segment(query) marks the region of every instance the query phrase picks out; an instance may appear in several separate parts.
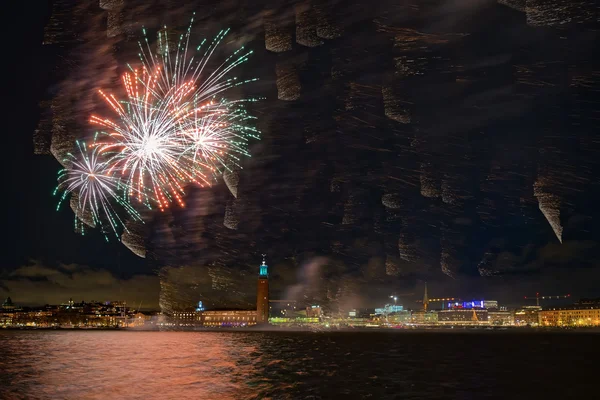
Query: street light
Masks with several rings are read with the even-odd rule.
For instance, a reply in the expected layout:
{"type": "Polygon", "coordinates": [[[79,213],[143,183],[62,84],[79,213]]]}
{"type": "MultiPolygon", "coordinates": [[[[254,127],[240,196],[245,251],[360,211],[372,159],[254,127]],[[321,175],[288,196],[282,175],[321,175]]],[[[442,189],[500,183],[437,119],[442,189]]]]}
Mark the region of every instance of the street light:
{"type": "Polygon", "coordinates": [[[395,306],[398,298],[395,296],[391,295],[390,298],[394,300],[394,301],[395,306]]]}

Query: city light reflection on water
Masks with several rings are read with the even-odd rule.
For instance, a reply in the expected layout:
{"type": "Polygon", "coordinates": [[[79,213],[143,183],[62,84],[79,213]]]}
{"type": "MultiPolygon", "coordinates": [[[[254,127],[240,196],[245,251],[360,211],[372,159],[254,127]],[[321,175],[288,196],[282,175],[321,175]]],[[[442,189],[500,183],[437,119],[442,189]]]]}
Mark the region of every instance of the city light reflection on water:
{"type": "Polygon", "coordinates": [[[594,369],[593,362],[598,359],[597,335],[571,334],[404,333],[396,332],[338,333],[284,332],[137,332],[115,331],[0,331],[0,399],[268,399],[393,398],[412,399],[471,398],[475,399],[538,398],[544,394],[554,398],[577,398],[577,393],[593,393],[593,382],[581,378],[594,369]],[[549,356],[555,361],[550,367],[547,362],[549,356]],[[562,385],[566,378],[572,384],[562,385]],[[526,369],[519,369],[524,362],[526,369]]]}

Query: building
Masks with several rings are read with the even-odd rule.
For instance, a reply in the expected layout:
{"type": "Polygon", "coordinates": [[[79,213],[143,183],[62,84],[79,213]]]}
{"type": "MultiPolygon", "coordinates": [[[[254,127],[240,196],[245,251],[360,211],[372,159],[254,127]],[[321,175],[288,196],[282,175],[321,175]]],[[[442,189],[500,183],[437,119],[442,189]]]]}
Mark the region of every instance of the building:
{"type": "Polygon", "coordinates": [[[514,317],[514,313],[510,311],[503,310],[497,311],[498,310],[490,311],[488,309],[488,320],[491,325],[514,325],[515,320],[514,317]]]}
{"type": "Polygon", "coordinates": [[[256,325],[257,323],[258,315],[257,311],[251,310],[213,310],[207,311],[199,312],[199,325],[206,327],[240,327],[256,325]]]}
{"type": "Polygon", "coordinates": [[[400,311],[389,314],[387,314],[387,322],[391,324],[402,324],[409,323],[412,321],[412,317],[411,312],[407,310],[402,310],[404,311],[400,311]]]}
{"type": "Polygon", "coordinates": [[[378,315],[384,315],[392,313],[399,312],[403,311],[404,309],[402,305],[393,305],[387,304],[382,308],[375,308],[375,314],[378,315]]]}
{"type": "Polygon", "coordinates": [[[499,307],[498,301],[494,300],[483,300],[483,308],[490,309],[498,309],[499,307]]]}
{"type": "Polygon", "coordinates": [[[514,316],[514,324],[521,326],[537,326],[539,322],[538,314],[542,307],[536,306],[526,306],[516,310],[514,316]]]}
{"type": "Polygon", "coordinates": [[[583,298],[574,304],[577,306],[599,306],[600,308],[600,298],[583,298]]]}
{"type": "MultiPolygon", "coordinates": [[[[487,308],[485,305],[485,301],[483,300],[473,300],[471,301],[459,301],[451,302],[447,303],[447,308],[450,309],[460,309],[487,308]]],[[[497,309],[497,300],[495,303],[497,309]]]]}
{"type": "Polygon", "coordinates": [[[2,309],[5,311],[10,311],[15,309],[15,306],[12,301],[11,297],[9,297],[3,302],[2,307],[2,309]]]}
{"type": "Polygon", "coordinates": [[[417,310],[412,312],[410,318],[410,322],[414,324],[433,324],[437,323],[439,318],[439,311],[433,311],[417,310]]]}
{"type": "Polygon", "coordinates": [[[473,324],[488,323],[488,310],[481,308],[473,308],[469,309],[461,308],[456,308],[448,310],[442,310],[438,312],[438,322],[445,324],[473,324]]]}
{"type": "Polygon", "coordinates": [[[306,314],[307,318],[321,318],[322,316],[322,310],[320,306],[318,305],[311,305],[313,306],[306,307],[306,314]]]}
{"type": "Polygon", "coordinates": [[[539,320],[540,326],[566,327],[600,326],[600,306],[585,306],[580,305],[566,308],[552,308],[540,310],[538,314],[539,320]]]}
{"type": "Polygon", "coordinates": [[[257,299],[256,322],[258,324],[264,324],[268,323],[269,317],[269,290],[268,271],[268,267],[265,260],[266,255],[263,253],[263,261],[260,267],[258,280],[257,291],[257,299]]]}
{"type": "Polygon", "coordinates": [[[176,311],[171,315],[172,323],[176,326],[184,327],[197,326],[201,325],[202,313],[197,312],[190,309],[191,310],[180,311],[176,311]]]}

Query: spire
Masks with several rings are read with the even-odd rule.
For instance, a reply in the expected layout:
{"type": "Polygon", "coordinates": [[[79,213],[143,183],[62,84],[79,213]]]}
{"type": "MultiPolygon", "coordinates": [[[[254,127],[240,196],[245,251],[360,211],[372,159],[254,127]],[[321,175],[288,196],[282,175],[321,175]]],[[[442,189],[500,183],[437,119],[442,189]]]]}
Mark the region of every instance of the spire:
{"type": "Polygon", "coordinates": [[[427,282],[425,282],[424,290],[424,294],[423,299],[424,310],[427,311],[428,306],[429,302],[428,295],[427,286],[427,282]]]}
{"type": "Polygon", "coordinates": [[[267,278],[268,276],[268,267],[266,264],[266,254],[262,254],[263,258],[262,264],[261,264],[259,272],[259,277],[262,278],[267,278]]]}

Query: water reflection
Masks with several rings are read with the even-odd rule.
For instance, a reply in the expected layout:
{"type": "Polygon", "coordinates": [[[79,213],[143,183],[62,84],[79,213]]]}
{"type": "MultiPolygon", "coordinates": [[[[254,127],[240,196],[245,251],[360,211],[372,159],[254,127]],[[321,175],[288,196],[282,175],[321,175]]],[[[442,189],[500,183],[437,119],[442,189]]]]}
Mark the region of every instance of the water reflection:
{"type": "Polygon", "coordinates": [[[191,332],[98,332],[11,332],[0,334],[0,341],[3,351],[2,370],[11,386],[6,394],[11,398],[36,399],[62,398],[69,399],[143,398],[216,399],[250,398],[263,388],[248,385],[256,375],[256,365],[262,360],[257,355],[256,346],[244,340],[242,335],[223,333],[198,334],[191,332]]]}
{"type": "Polygon", "coordinates": [[[0,399],[215,399],[219,400],[272,399],[484,399],[585,398],[596,390],[593,380],[583,378],[597,369],[595,364],[600,355],[597,344],[598,335],[572,334],[477,334],[373,332],[366,333],[252,332],[247,331],[195,332],[68,331],[0,331],[0,399]],[[527,369],[519,370],[525,360],[527,369]]]}

